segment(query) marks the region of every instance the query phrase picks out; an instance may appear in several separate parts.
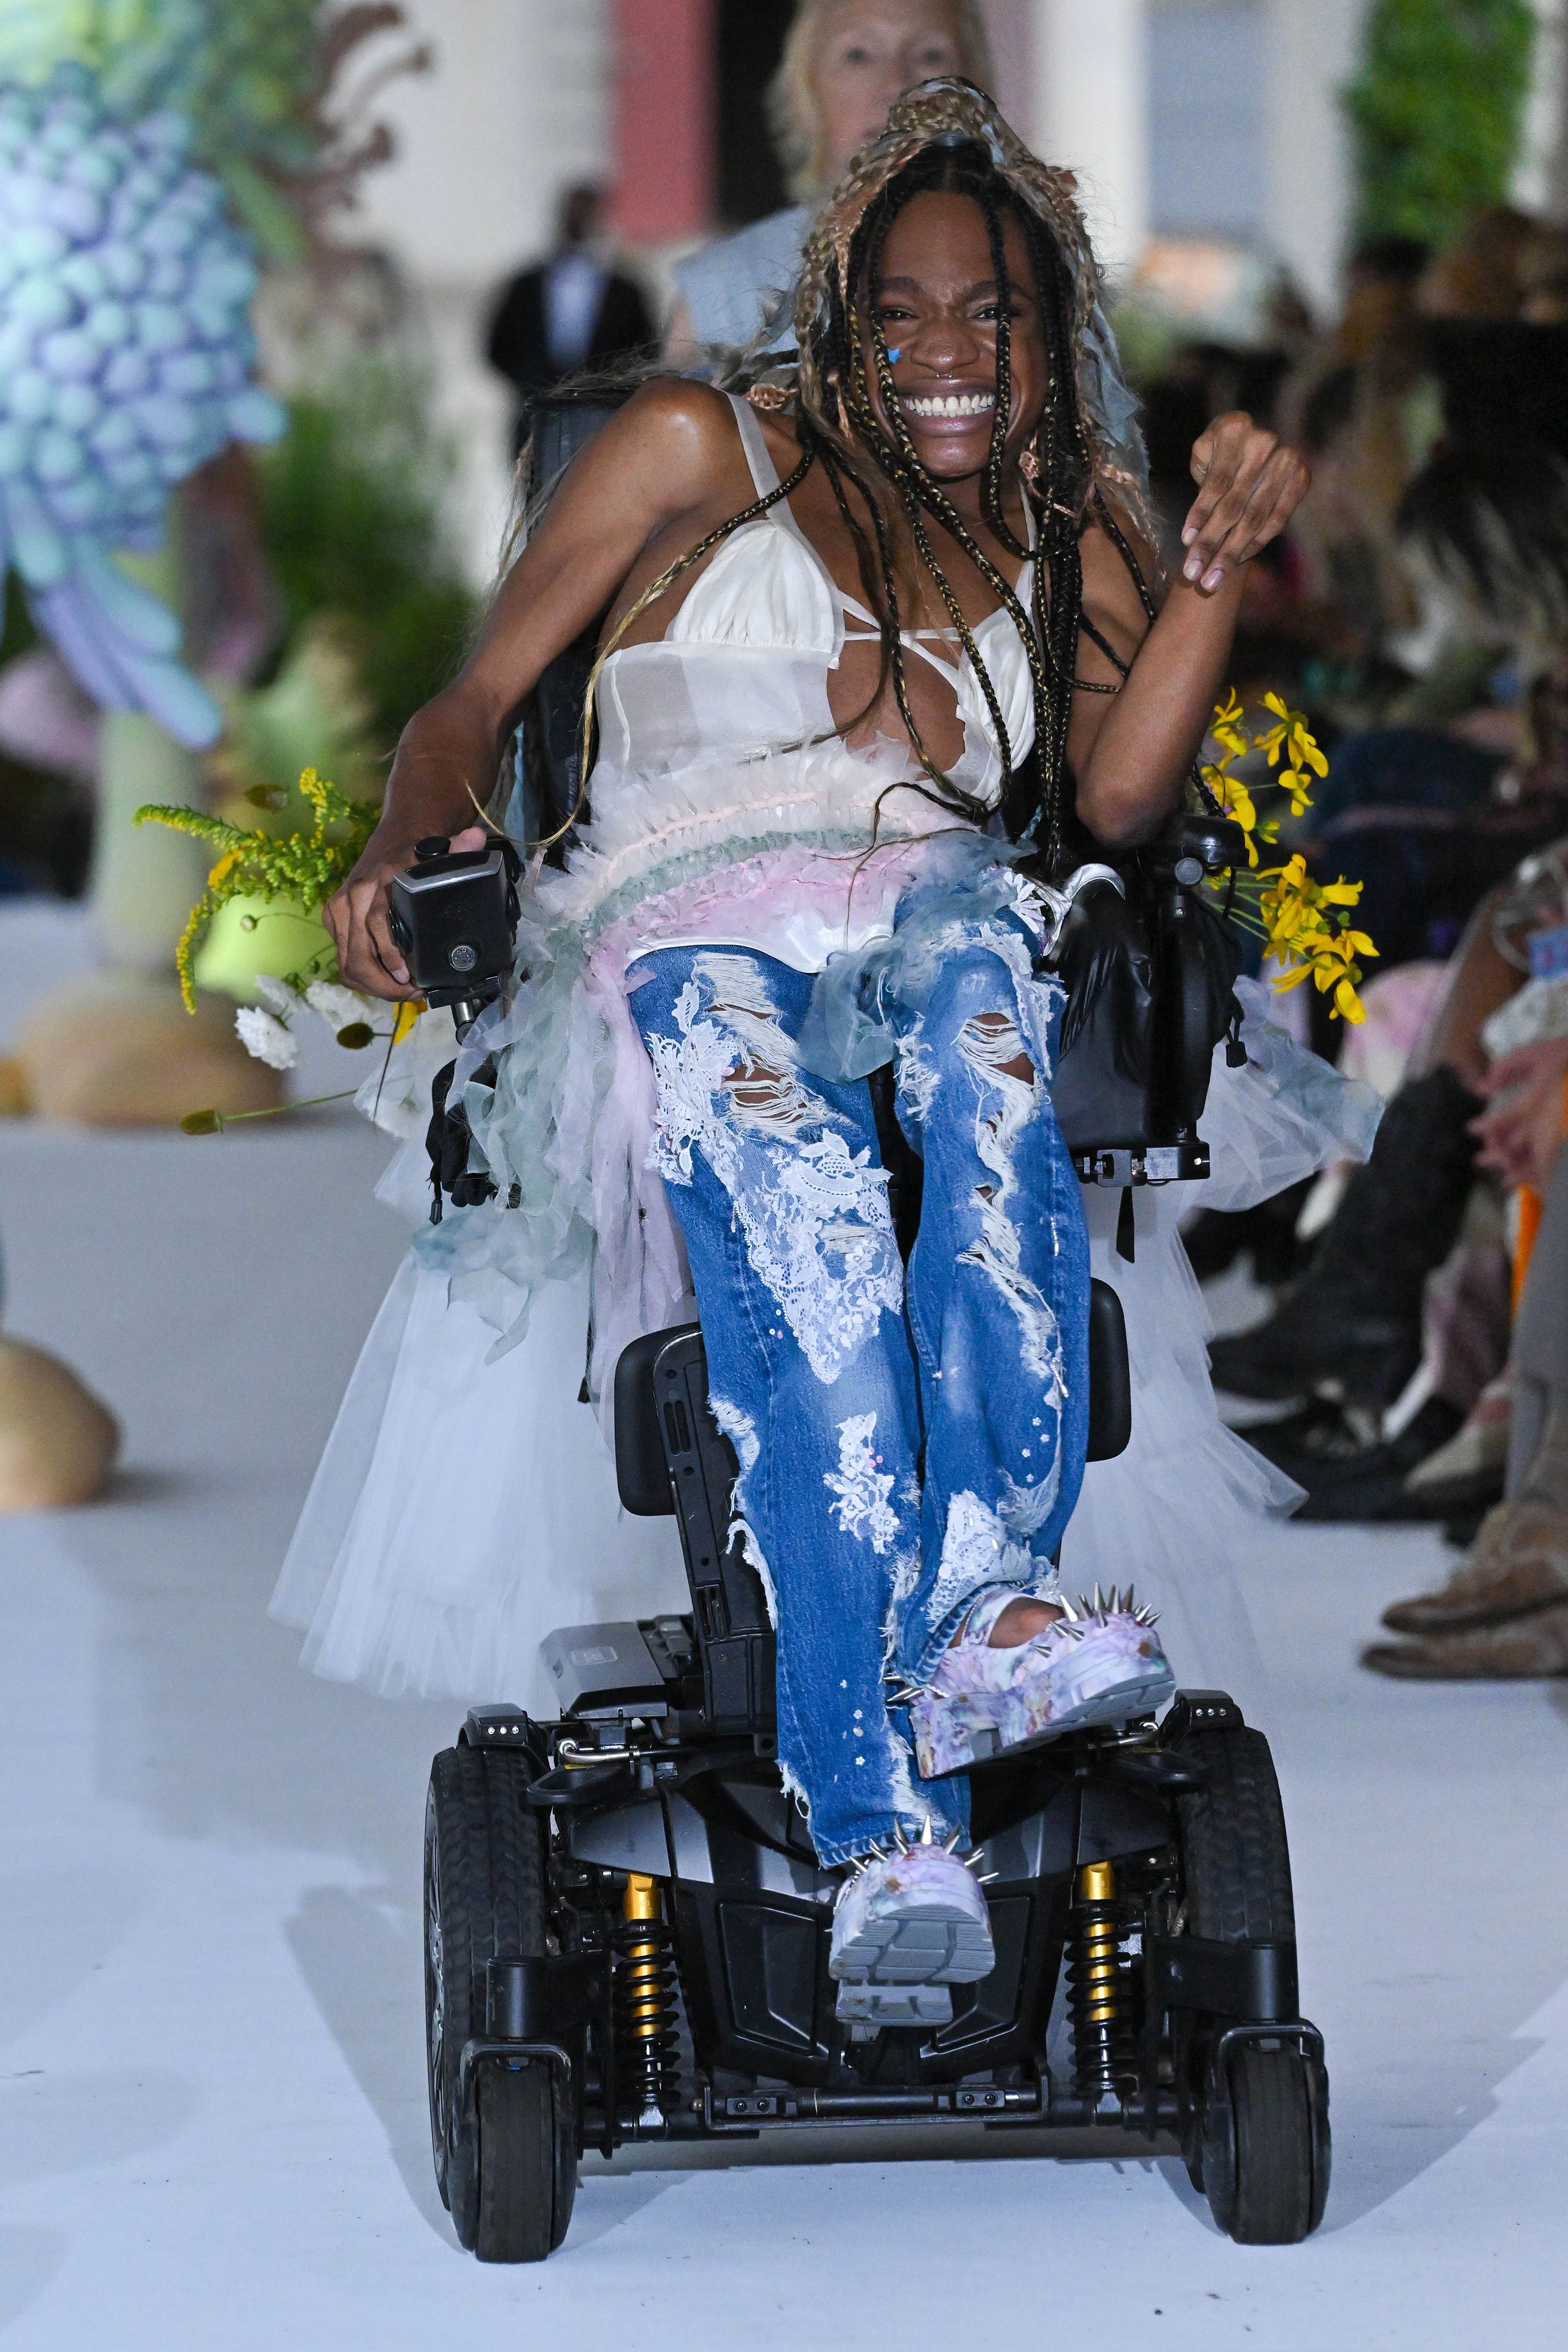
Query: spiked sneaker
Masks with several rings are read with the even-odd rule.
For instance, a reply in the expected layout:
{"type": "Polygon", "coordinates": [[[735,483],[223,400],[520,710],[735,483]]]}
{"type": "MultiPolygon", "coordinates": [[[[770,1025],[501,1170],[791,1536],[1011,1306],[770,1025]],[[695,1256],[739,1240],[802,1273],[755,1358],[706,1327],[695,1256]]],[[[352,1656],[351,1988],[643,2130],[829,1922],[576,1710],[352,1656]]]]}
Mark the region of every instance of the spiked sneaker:
{"type": "Polygon", "coordinates": [[[993,1972],[994,1955],[986,1903],[971,1868],[953,1853],[959,1832],[945,1845],[933,1843],[928,1819],[922,1842],[910,1844],[900,1832],[897,1849],[856,1862],[837,1899],[830,1946],[829,1972],[839,1984],[837,2014],[872,2032],[891,2024],[937,2025],[952,2019],[951,1984],[980,1980],[993,1972]]]}
{"type": "Polygon", "coordinates": [[[1174,1694],[1174,1678],[1153,1629],[1154,1616],[1136,1604],[1132,1590],[1103,1599],[1097,1585],[1093,1598],[1060,1603],[1065,1614],[1043,1633],[1015,1647],[992,1648],[987,1638],[997,1610],[987,1601],[975,1607],[960,1637],[943,1655],[928,1685],[909,1701],[919,1769],[928,1779],[967,1768],[978,1761],[1099,1724],[1118,1724],[1152,1712],[1174,1694]]]}

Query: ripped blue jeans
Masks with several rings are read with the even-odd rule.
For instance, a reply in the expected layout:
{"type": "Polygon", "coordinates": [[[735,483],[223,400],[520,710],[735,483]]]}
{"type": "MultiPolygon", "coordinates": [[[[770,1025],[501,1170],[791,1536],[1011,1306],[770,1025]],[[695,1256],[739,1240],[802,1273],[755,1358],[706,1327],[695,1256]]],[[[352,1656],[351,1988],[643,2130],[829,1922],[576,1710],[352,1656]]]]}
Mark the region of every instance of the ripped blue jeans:
{"type": "Polygon", "coordinates": [[[899,1123],[924,1162],[922,1213],[906,1276],[894,1233],[867,1081],[837,1083],[804,1070],[796,1047],[813,980],[753,950],[714,946],[651,950],[630,968],[630,1005],[653,1062],[660,1116],[654,1153],[684,1234],[705,1336],[712,1406],[740,1460],[732,1507],[778,1629],[778,1749],[786,1781],[804,1800],[823,1864],[842,1863],[903,1829],[968,1830],[966,1780],[916,1781],[903,1717],[889,1685],[923,1683],[980,1591],[1003,1584],[1047,1599],[1055,1591],[1054,1554],[1078,1496],[1087,1440],[1088,1245],[1078,1185],[1048,1095],[1060,990],[1031,978],[1025,926],[994,914],[957,939],[915,1009],[884,989],[879,1012],[892,1032],[899,1123]]]}

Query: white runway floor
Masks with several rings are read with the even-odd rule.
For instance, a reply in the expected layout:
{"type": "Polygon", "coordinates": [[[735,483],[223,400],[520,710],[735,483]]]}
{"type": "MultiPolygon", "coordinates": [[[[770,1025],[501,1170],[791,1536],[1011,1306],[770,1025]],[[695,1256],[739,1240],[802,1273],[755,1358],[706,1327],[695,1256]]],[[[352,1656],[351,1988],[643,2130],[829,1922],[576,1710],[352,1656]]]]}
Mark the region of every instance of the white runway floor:
{"type": "Polygon", "coordinates": [[[319,1444],[402,1236],[367,1197],[383,1141],[331,1116],[205,1141],[0,1127],[0,1206],[11,1328],[66,1353],[124,1417],[126,1465],[109,1500],[92,1511],[0,1523],[0,2336],[10,2352],[304,2352],[622,2341],[649,2352],[732,2347],[1156,2346],[1290,2352],[1473,2352],[1562,2342],[1568,2298],[1568,1686],[1422,1689],[1376,1684],[1353,1661],[1385,1600],[1430,1580],[1440,1549],[1426,1534],[1279,1530],[1258,1562],[1248,1595],[1278,1685],[1270,1720],[1294,1843],[1304,2005],[1328,2035],[1336,2172],[1324,2229],[1303,2249],[1242,2252],[1218,2236],[1176,2164],[1078,2159],[984,2137],[935,2162],[891,2136],[789,2165],[742,2143],[716,2164],[645,2157],[588,2162],[567,2248],[542,2268],[483,2270],[458,2251],[431,2179],[422,2084],[418,1881],[424,1777],[455,1710],[386,1704],[307,1679],[264,1605],[319,1444]]]}

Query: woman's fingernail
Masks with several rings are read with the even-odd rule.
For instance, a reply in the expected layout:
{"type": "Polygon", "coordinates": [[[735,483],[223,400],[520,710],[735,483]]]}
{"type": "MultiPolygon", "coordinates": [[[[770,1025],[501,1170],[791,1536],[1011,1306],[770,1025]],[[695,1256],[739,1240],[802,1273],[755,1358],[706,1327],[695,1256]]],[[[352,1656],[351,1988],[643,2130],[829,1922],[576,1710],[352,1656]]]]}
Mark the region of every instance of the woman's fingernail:
{"type": "Polygon", "coordinates": [[[1212,593],[1221,584],[1226,575],[1222,566],[1215,565],[1205,575],[1202,584],[1205,592],[1212,593]]]}
{"type": "Polygon", "coordinates": [[[1203,562],[1201,556],[1195,553],[1189,557],[1184,567],[1184,576],[1189,583],[1199,581],[1203,568],[1203,562]]]}
{"type": "Polygon", "coordinates": [[[1190,546],[1196,535],[1196,526],[1190,523],[1183,529],[1182,537],[1182,545],[1190,546]]]}

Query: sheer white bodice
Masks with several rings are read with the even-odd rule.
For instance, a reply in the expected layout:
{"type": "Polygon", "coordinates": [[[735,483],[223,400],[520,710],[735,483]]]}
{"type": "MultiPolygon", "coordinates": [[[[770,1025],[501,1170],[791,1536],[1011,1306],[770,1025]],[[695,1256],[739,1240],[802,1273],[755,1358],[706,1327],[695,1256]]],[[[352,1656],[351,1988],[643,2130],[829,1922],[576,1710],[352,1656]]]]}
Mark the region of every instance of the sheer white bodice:
{"type": "MultiPolygon", "coordinates": [[[[623,909],[640,886],[658,889],[671,877],[770,846],[815,843],[836,853],[879,839],[894,840],[962,823],[922,794],[896,788],[917,772],[907,747],[884,739],[854,751],[837,734],[826,684],[847,640],[877,634],[873,615],[839,588],[784,500],[722,542],[657,641],[619,649],[605,663],[598,689],[599,752],[590,782],[591,821],[559,887],[546,886],[546,898],[581,919],[614,898],[623,909]]],[[[984,807],[1000,799],[1003,766],[978,679],[952,632],[907,634],[904,645],[952,683],[964,732],[964,751],[950,772],[963,793],[984,807]]],[[[1016,761],[1033,743],[1033,704],[1028,663],[1011,619],[998,609],[973,631],[1004,716],[1016,761]]],[[[744,399],[731,401],[758,496],[780,484],[757,418],[744,399]]],[[[1017,589],[1027,607],[1031,566],[1017,589]]]]}

